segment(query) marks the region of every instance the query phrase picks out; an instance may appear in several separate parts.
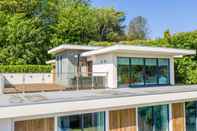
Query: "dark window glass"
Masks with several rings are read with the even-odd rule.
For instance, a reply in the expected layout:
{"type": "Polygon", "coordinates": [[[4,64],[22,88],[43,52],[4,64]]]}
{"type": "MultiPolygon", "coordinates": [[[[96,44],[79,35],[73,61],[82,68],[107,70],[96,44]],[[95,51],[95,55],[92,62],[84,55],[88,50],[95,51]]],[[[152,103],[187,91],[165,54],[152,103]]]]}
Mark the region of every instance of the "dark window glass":
{"type": "Polygon", "coordinates": [[[138,108],[138,131],[153,131],[153,119],[152,115],[153,117],[152,107],[144,107],[142,108],[138,108]]]}
{"type": "Polygon", "coordinates": [[[58,131],[105,131],[105,113],[103,112],[99,112],[97,113],[93,113],[78,115],[69,116],[61,117],[58,118],[58,131]]]}
{"type": "Polygon", "coordinates": [[[153,85],[157,84],[157,59],[145,59],[145,81],[146,85],[153,85]]]}
{"type": "Polygon", "coordinates": [[[154,115],[153,113],[154,117],[154,124],[155,130],[153,131],[168,131],[169,127],[168,129],[169,126],[168,119],[169,118],[168,113],[169,115],[168,110],[168,105],[163,105],[161,106],[154,106],[153,109],[154,115]]]}
{"type": "Polygon", "coordinates": [[[158,64],[159,76],[158,80],[159,78],[159,84],[169,84],[169,60],[167,59],[158,59],[158,64]]]}
{"type": "Polygon", "coordinates": [[[69,126],[70,128],[69,129],[74,131],[78,131],[81,130],[81,115],[73,115],[75,116],[70,116],[69,119],[69,123],[70,121],[69,126]]]}
{"type": "Polygon", "coordinates": [[[131,58],[131,85],[144,85],[144,59],[142,58],[131,58]]]}
{"type": "Polygon", "coordinates": [[[130,70],[129,67],[130,69],[129,64],[129,58],[119,58],[118,61],[118,83],[119,87],[128,87],[130,82],[129,71],[130,70]]]}
{"type": "Polygon", "coordinates": [[[169,67],[169,59],[165,59],[149,58],[127,58],[119,57],[117,60],[118,87],[129,87],[129,85],[134,87],[135,86],[141,86],[148,85],[146,86],[153,85],[163,85],[170,84],[169,67]]]}
{"type": "Polygon", "coordinates": [[[196,102],[186,102],[185,106],[186,118],[186,131],[196,131],[197,129],[196,125],[197,126],[196,120],[197,122],[196,111],[197,113],[196,102]]]}
{"type": "Polygon", "coordinates": [[[84,131],[90,131],[94,130],[93,119],[92,114],[86,114],[82,117],[84,117],[84,131]]]}
{"type": "Polygon", "coordinates": [[[168,109],[168,105],[162,105],[158,106],[144,107],[138,108],[138,130],[141,131],[168,131],[169,129],[169,119],[168,114],[169,116],[168,109]]]}

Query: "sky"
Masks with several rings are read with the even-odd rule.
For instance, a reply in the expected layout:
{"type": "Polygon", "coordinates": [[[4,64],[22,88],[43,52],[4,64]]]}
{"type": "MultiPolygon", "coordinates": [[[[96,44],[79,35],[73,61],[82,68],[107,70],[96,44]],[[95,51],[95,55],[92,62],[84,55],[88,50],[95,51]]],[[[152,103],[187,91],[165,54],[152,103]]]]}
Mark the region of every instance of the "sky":
{"type": "Polygon", "coordinates": [[[197,29],[197,0],[91,0],[93,6],[98,7],[113,7],[118,10],[121,11],[125,12],[126,18],[125,23],[123,24],[128,25],[129,21],[135,17],[137,16],[141,16],[145,17],[148,21],[148,22],[150,33],[149,37],[154,38],[163,37],[163,32],[167,29],[169,29],[171,33],[184,32],[191,31],[197,29]]]}

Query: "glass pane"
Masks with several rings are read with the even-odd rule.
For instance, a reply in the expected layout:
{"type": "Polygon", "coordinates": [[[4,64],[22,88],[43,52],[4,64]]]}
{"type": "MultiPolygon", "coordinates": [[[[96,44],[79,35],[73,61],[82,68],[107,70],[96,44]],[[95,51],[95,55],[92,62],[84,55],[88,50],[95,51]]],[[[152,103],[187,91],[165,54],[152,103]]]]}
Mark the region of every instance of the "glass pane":
{"type": "Polygon", "coordinates": [[[169,60],[167,59],[160,59],[158,60],[159,72],[159,84],[169,84],[169,60]]]}
{"type": "Polygon", "coordinates": [[[144,59],[142,58],[131,58],[131,85],[144,85],[144,72],[143,74],[144,68],[144,59]]]}
{"type": "Polygon", "coordinates": [[[153,109],[154,114],[153,112],[154,118],[154,129],[155,127],[154,131],[167,131],[169,130],[168,126],[169,128],[168,122],[169,124],[168,119],[169,121],[168,117],[169,119],[168,114],[168,105],[163,105],[159,106],[154,106],[153,109]]]}
{"type": "Polygon", "coordinates": [[[153,119],[152,115],[153,117],[152,107],[141,107],[143,108],[138,108],[138,131],[153,131],[153,119]]]}
{"type": "Polygon", "coordinates": [[[58,131],[81,131],[81,116],[79,115],[74,115],[76,116],[72,116],[60,117],[58,120],[58,131]]]}
{"type": "Polygon", "coordinates": [[[150,85],[157,84],[157,59],[145,59],[145,67],[146,65],[145,70],[145,81],[146,85],[150,85]]]}
{"type": "Polygon", "coordinates": [[[95,130],[93,131],[105,131],[105,113],[104,112],[100,112],[98,113],[94,113],[93,122],[94,120],[94,125],[95,129],[94,127],[95,130]]]}
{"type": "Polygon", "coordinates": [[[94,130],[93,127],[94,129],[93,124],[92,114],[90,113],[91,114],[87,114],[83,115],[83,117],[84,121],[83,119],[84,125],[83,124],[84,129],[82,130],[87,131],[93,131],[94,130]]]}
{"type": "Polygon", "coordinates": [[[69,121],[69,117],[60,117],[58,120],[58,131],[69,131],[69,125],[70,125],[69,121]]]}
{"type": "Polygon", "coordinates": [[[197,112],[196,107],[196,102],[186,102],[185,106],[186,116],[186,130],[189,131],[196,131],[197,130],[196,123],[197,125],[196,120],[196,110],[197,112]]]}
{"type": "Polygon", "coordinates": [[[118,58],[118,68],[117,66],[118,70],[118,83],[119,87],[128,87],[129,83],[130,83],[129,78],[129,58],[118,58]]]}
{"type": "Polygon", "coordinates": [[[71,116],[69,117],[70,123],[69,131],[81,131],[81,115],[73,115],[75,116],[71,116]]]}

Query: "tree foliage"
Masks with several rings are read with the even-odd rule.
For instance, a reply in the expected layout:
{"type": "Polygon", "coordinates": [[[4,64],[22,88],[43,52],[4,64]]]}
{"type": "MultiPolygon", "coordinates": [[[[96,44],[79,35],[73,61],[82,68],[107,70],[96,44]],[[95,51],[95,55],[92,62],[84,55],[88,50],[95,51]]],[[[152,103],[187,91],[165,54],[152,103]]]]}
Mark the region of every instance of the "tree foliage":
{"type": "Polygon", "coordinates": [[[122,33],[122,23],[124,17],[124,13],[116,11],[115,9],[109,8],[100,8],[100,9],[92,7],[89,0],[0,0],[0,5],[0,64],[44,64],[46,60],[50,57],[47,53],[47,50],[60,44],[67,43],[75,43],[86,44],[90,41],[94,41],[113,40],[118,35],[122,33]]]}
{"type": "Polygon", "coordinates": [[[128,36],[129,40],[142,39],[146,39],[148,38],[148,34],[149,32],[147,19],[141,16],[138,16],[134,18],[130,21],[128,29],[128,36]]]}

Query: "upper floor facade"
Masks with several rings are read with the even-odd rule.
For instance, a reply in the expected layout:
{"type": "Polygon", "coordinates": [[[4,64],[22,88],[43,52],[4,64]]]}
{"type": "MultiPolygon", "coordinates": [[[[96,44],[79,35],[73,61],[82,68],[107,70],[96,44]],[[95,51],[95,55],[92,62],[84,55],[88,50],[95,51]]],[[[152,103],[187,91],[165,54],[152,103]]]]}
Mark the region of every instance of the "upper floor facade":
{"type": "MultiPolygon", "coordinates": [[[[72,79],[76,80],[79,80],[78,85],[81,79],[76,78],[86,77],[86,84],[90,77],[89,84],[90,86],[99,84],[104,87],[111,88],[134,87],[141,87],[170,85],[174,85],[175,83],[174,59],[178,57],[179,58],[183,56],[190,55],[195,55],[197,51],[193,50],[177,49],[170,48],[156,47],[140,46],[126,45],[121,45],[117,44],[112,46],[106,47],[85,46],[75,45],[62,45],[53,49],[49,50],[49,53],[55,54],[56,58],[56,82],[67,86],[68,85],[73,84],[72,79]],[[96,82],[99,78],[100,81],[96,82]]],[[[81,80],[85,81],[84,79],[81,80]]]]}

